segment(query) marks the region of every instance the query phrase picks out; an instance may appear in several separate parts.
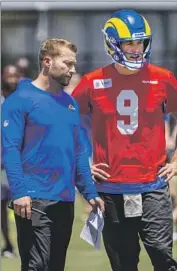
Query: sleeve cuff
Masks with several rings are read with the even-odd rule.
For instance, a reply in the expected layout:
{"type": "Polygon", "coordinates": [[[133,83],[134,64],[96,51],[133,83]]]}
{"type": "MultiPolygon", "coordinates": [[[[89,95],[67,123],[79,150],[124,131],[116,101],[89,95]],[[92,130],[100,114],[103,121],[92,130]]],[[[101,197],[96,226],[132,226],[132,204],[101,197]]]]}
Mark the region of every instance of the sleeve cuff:
{"type": "Polygon", "coordinates": [[[22,192],[17,194],[18,193],[13,194],[15,193],[12,193],[12,200],[14,200],[24,197],[29,196],[27,192],[22,192]]]}
{"type": "Polygon", "coordinates": [[[92,194],[88,194],[84,195],[85,199],[88,200],[94,199],[95,198],[100,196],[96,193],[92,194]]]}

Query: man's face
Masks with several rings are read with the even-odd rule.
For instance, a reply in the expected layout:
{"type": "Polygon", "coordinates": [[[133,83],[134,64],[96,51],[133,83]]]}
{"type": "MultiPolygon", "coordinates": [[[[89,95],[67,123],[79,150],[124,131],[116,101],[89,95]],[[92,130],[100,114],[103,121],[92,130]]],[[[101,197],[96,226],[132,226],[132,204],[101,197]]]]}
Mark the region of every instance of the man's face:
{"type": "Polygon", "coordinates": [[[76,65],[76,53],[72,52],[69,48],[64,47],[62,48],[61,49],[61,55],[52,59],[51,60],[51,64],[49,68],[49,76],[50,76],[59,83],[62,87],[68,86],[68,85],[72,76],[76,71],[75,67],[76,65]]]}
{"type": "Polygon", "coordinates": [[[17,68],[14,66],[8,65],[10,66],[5,67],[3,72],[2,79],[2,85],[3,91],[7,92],[11,92],[15,91],[16,88],[20,78],[20,74],[17,68]]]}
{"type": "Polygon", "coordinates": [[[144,51],[144,44],[143,40],[136,40],[134,41],[130,41],[122,42],[121,44],[121,48],[125,55],[127,59],[127,60],[132,61],[138,61],[142,59],[142,54],[144,51]]]}

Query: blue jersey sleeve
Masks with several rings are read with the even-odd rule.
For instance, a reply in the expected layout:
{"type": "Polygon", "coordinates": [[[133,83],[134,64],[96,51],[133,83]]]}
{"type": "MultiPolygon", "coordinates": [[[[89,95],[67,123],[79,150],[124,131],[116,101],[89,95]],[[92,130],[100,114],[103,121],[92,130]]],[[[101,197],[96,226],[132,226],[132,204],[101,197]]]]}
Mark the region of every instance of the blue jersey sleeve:
{"type": "Polygon", "coordinates": [[[79,127],[77,139],[76,150],[77,154],[76,161],[76,186],[81,194],[83,195],[85,199],[89,200],[93,198],[98,197],[94,183],[92,180],[90,167],[89,162],[89,158],[87,148],[85,142],[85,138],[83,130],[79,127]]]}
{"type": "Polygon", "coordinates": [[[25,185],[23,177],[23,169],[21,159],[21,149],[23,142],[24,131],[25,121],[25,112],[23,102],[19,96],[14,93],[3,103],[2,108],[2,122],[1,126],[2,136],[2,156],[4,164],[7,174],[8,180],[12,194],[12,199],[16,199],[28,195],[25,185]]]}
{"type": "MultiPolygon", "coordinates": [[[[87,149],[86,142],[85,134],[83,130],[79,124],[78,133],[78,134],[76,138],[76,186],[81,194],[83,195],[86,200],[89,200],[93,198],[98,197],[98,195],[96,191],[96,188],[92,179],[90,167],[89,162],[89,157],[87,149]]],[[[76,103],[75,107],[78,109],[78,105],[76,103]]],[[[79,110],[78,112],[78,116],[79,114],[79,110]]]]}

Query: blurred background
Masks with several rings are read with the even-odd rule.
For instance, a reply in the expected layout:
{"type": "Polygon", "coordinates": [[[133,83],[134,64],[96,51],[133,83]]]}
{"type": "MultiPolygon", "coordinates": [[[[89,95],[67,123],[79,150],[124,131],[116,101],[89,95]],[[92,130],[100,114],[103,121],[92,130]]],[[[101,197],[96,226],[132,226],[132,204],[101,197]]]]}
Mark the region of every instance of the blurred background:
{"type": "MultiPolygon", "coordinates": [[[[54,38],[54,37],[67,39],[75,43],[78,48],[78,59],[77,72],[82,75],[87,72],[110,63],[110,59],[106,54],[104,50],[102,33],[101,31],[106,21],[112,13],[119,9],[128,8],[132,8],[143,14],[149,22],[153,33],[152,52],[151,61],[157,65],[161,65],[173,71],[177,77],[177,2],[166,1],[148,2],[142,0],[138,2],[118,1],[95,1],[89,2],[82,0],[77,2],[65,0],[65,1],[52,2],[44,1],[42,2],[24,1],[19,2],[15,1],[1,1],[1,64],[2,72],[8,64],[17,66],[20,72],[16,78],[26,77],[35,78],[38,72],[38,54],[40,43],[47,38],[54,38]]],[[[76,213],[73,233],[68,252],[66,267],[66,271],[76,271],[80,270],[89,271],[106,271],[110,270],[108,262],[103,246],[100,251],[96,251],[79,238],[80,233],[88,214],[87,206],[83,202],[80,197],[77,197],[76,206],[76,213]]],[[[14,224],[13,213],[8,211],[10,234],[10,238],[14,248],[12,257],[2,257],[2,271],[20,271],[20,265],[16,243],[16,232],[14,224]]],[[[148,271],[152,270],[150,262],[143,246],[140,261],[140,271],[148,271]]],[[[177,242],[174,240],[174,257],[177,258],[177,242]]],[[[173,149],[170,144],[170,148],[174,150],[177,146],[174,142],[173,149]]],[[[172,190],[176,198],[176,188],[172,190]]],[[[175,133],[173,141],[177,142],[175,133]]],[[[174,127],[177,127],[175,119],[174,127]]],[[[171,131],[169,137],[171,136],[171,131]]]]}
{"type": "Polygon", "coordinates": [[[147,2],[143,1],[131,3],[124,0],[123,2],[115,1],[99,1],[87,2],[83,0],[78,2],[70,1],[46,2],[48,1],[38,2],[32,2],[23,1],[19,2],[15,1],[2,1],[1,6],[2,10],[1,17],[1,25],[2,67],[7,64],[14,62],[20,57],[27,57],[30,62],[30,75],[35,77],[37,69],[37,59],[40,42],[47,38],[58,37],[70,40],[76,44],[79,52],[78,57],[78,73],[84,73],[106,64],[110,61],[109,57],[105,54],[103,43],[102,35],[101,31],[106,21],[112,13],[118,9],[125,8],[134,8],[143,14],[149,22],[151,26],[153,35],[152,54],[152,61],[158,65],[162,65],[172,70],[177,74],[177,2],[160,2],[147,2]]]}

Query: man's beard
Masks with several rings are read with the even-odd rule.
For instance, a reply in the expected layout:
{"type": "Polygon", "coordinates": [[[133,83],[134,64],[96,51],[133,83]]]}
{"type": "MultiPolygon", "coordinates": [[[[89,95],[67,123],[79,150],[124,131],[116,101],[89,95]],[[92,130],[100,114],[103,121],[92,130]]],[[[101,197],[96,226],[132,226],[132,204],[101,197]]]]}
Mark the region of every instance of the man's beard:
{"type": "Polygon", "coordinates": [[[54,77],[53,75],[53,77],[62,87],[64,87],[68,86],[71,79],[72,78],[63,74],[58,77],[54,77]]]}

